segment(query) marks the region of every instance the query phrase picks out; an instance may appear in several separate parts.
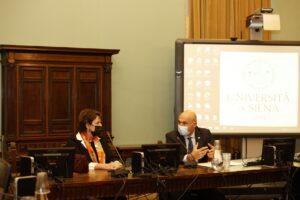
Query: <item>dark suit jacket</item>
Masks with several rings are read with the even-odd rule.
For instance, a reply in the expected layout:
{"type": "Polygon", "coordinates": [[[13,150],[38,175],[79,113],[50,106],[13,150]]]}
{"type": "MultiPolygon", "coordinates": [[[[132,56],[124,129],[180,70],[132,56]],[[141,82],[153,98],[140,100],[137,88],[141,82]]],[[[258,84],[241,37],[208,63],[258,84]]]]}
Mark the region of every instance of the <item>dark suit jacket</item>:
{"type": "MultiPolygon", "coordinates": [[[[202,128],[196,127],[195,130],[195,139],[197,144],[198,142],[198,148],[205,147],[203,146],[208,146],[208,142],[209,143],[213,145],[214,144],[214,140],[211,133],[209,129],[202,128]]],[[[177,131],[172,131],[166,134],[166,143],[180,143],[182,144],[180,148],[180,153],[179,157],[181,162],[183,158],[187,153],[187,149],[186,144],[184,137],[180,135],[178,131],[176,130],[177,131]],[[180,138],[180,142],[179,140],[180,138]]],[[[208,159],[207,155],[198,161],[201,162],[207,162],[208,160],[208,159]]]]}
{"type": "MultiPolygon", "coordinates": [[[[86,156],[88,162],[92,162],[92,160],[87,150],[83,145],[81,142],[81,140],[77,140],[75,136],[73,136],[67,141],[67,145],[65,146],[75,147],[76,154],[81,154],[86,156]]],[[[106,159],[106,163],[108,163],[114,160],[112,154],[112,153],[107,143],[106,137],[104,136],[100,136],[100,141],[103,149],[105,153],[106,159]]],[[[94,145],[92,145],[93,148],[97,156],[97,154],[94,145]]],[[[97,158],[98,160],[98,157],[97,158]]]]}

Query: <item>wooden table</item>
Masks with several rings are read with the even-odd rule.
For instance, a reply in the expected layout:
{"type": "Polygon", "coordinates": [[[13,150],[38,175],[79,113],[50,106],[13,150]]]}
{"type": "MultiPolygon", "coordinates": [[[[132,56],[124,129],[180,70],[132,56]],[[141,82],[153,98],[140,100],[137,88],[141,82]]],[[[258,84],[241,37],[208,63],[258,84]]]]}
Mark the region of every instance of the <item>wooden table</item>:
{"type": "Polygon", "coordinates": [[[190,189],[200,189],[230,186],[278,181],[284,180],[287,172],[287,168],[283,168],[264,166],[254,166],[250,167],[236,166],[231,166],[229,171],[225,171],[217,172],[208,167],[186,168],[180,166],[177,172],[172,176],[162,176],[154,175],[151,177],[134,177],[130,174],[127,178],[112,178],[109,172],[103,170],[91,171],[87,174],[74,174],[74,178],[66,179],[61,183],[51,184],[51,192],[49,195],[49,199],[76,199],[85,198],[89,196],[97,197],[112,196],[116,195],[121,189],[123,194],[140,194],[144,193],[168,191],[181,191],[186,189],[191,184],[190,189]]]}

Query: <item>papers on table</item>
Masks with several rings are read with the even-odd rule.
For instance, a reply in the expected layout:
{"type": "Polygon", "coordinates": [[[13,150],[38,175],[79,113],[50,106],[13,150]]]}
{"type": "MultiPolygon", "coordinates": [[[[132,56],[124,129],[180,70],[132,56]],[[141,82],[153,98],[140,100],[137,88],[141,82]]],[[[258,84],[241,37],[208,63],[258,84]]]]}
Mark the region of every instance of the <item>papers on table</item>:
{"type": "MultiPolygon", "coordinates": [[[[241,159],[231,160],[230,162],[230,166],[242,166],[246,163],[250,161],[253,161],[258,159],[256,158],[251,158],[249,159],[241,159]]],[[[198,163],[198,166],[208,167],[212,167],[211,162],[207,162],[203,163],[198,163]]]]}

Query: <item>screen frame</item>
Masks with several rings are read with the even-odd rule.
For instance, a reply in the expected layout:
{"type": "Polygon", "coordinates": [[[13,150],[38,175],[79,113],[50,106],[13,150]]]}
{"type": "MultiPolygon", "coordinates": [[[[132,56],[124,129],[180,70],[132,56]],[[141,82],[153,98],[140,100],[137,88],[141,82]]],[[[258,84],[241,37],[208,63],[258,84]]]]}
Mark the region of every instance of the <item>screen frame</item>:
{"type": "MultiPolygon", "coordinates": [[[[176,152],[172,154],[171,153],[172,157],[167,157],[170,158],[171,158],[171,162],[173,162],[172,164],[165,166],[161,166],[164,167],[177,169],[180,162],[179,155],[180,148],[181,144],[179,143],[166,143],[164,144],[142,144],[141,147],[144,154],[144,166],[145,168],[149,167],[153,169],[150,169],[150,171],[153,170],[161,170],[155,167],[157,166],[147,166],[152,164],[149,162],[150,160],[155,161],[153,160],[158,161],[151,157],[152,156],[153,156],[152,152],[156,152],[153,154],[157,155],[157,154],[165,151],[167,156],[170,152],[176,152]]],[[[145,171],[149,171],[147,168],[145,171]]]]}
{"type": "MultiPolygon", "coordinates": [[[[271,155],[267,155],[267,149],[264,147],[270,146],[274,146],[276,147],[276,151],[279,150],[287,150],[288,148],[289,152],[288,153],[292,152],[291,158],[284,158],[287,159],[291,159],[289,160],[284,160],[281,162],[290,162],[292,163],[294,159],[295,149],[296,143],[296,139],[291,137],[286,137],[282,138],[281,137],[277,138],[265,138],[263,139],[262,150],[262,159],[264,163],[264,159],[266,159],[271,155]]],[[[277,158],[279,153],[278,152],[274,152],[275,155],[273,155],[277,158]]],[[[285,151],[285,153],[284,156],[286,153],[285,151]]]]}
{"type": "MultiPolygon", "coordinates": [[[[177,130],[177,120],[179,115],[184,109],[184,95],[183,97],[184,91],[184,48],[185,44],[205,44],[214,45],[212,44],[221,45],[252,45],[275,46],[300,46],[300,41],[268,41],[246,40],[238,40],[234,41],[228,40],[201,40],[181,39],[177,39],[175,43],[175,97],[174,120],[174,129],[177,130]]],[[[252,138],[250,137],[281,137],[292,136],[296,138],[300,138],[300,133],[283,133],[285,132],[279,133],[247,133],[245,132],[237,134],[238,133],[223,133],[217,132],[213,135],[225,136],[246,137],[252,138]]]]}
{"type": "Polygon", "coordinates": [[[30,176],[24,176],[16,177],[14,181],[15,187],[15,196],[16,198],[26,196],[34,196],[35,194],[36,176],[32,175],[28,175],[30,176]]]}
{"type": "MultiPolygon", "coordinates": [[[[42,165],[45,163],[37,163],[40,162],[47,162],[46,164],[49,164],[48,159],[52,158],[56,160],[55,161],[59,162],[63,162],[62,165],[66,167],[63,169],[59,168],[56,168],[60,171],[54,173],[52,176],[56,177],[60,177],[69,178],[73,177],[74,167],[74,157],[76,152],[76,148],[74,147],[49,147],[47,148],[43,147],[31,148],[31,147],[27,149],[28,155],[34,157],[34,162],[42,165]]],[[[42,168],[41,170],[45,170],[46,169],[42,168]]],[[[56,165],[59,167],[57,162],[56,165]]],[[[43,166],[41,167],[46,167],[47,166],[43,166]]],[[[50,170],[52,169],[48,169],[46,170],[50,170]]]]}

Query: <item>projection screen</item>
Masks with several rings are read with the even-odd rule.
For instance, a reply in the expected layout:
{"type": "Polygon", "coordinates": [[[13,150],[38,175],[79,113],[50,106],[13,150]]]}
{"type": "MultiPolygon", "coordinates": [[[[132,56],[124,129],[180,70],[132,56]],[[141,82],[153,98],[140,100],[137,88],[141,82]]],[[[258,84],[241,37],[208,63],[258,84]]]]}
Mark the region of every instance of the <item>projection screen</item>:
{"type": "Polygon", "coordinates": [[[209,128],[213,134],[270,135],[299,135],[300,131],[300,126],[299,111],[300,107],[299,90],[299,66],[300,42],[262,41],[236,41],[180,40],[176,40],[175,79],[175,127],[177,117],[180,112],[184,110],[192,110],[196,112],[197,116],[197,124],[201,127],[209,128]]]}

